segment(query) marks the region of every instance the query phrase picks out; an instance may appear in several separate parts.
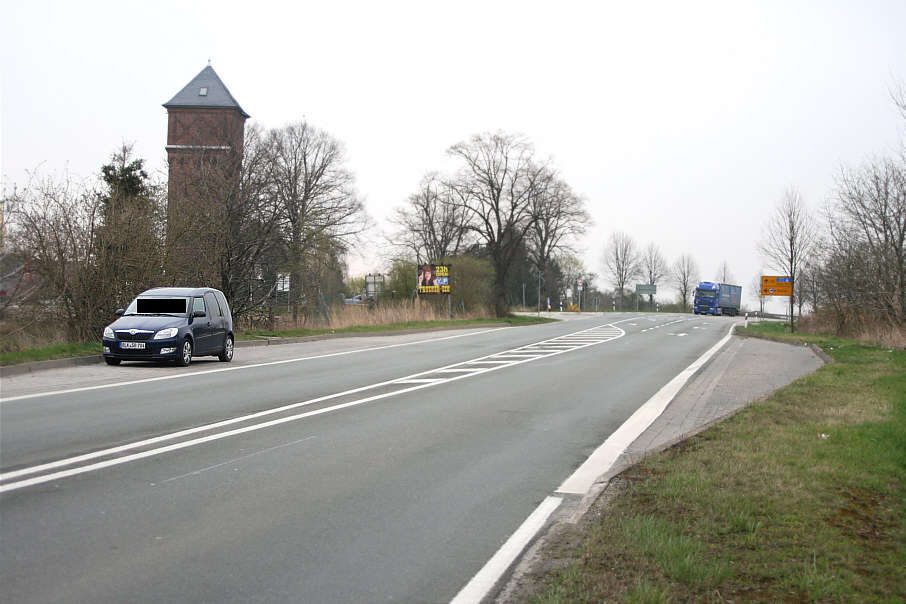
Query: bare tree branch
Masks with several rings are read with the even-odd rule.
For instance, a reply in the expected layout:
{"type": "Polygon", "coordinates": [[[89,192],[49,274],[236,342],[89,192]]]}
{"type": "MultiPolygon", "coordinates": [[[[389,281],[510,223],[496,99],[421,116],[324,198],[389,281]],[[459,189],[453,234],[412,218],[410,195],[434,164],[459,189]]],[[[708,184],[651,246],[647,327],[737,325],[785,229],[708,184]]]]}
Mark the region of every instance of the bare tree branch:
{"type": "Polygon", "coordinates": [[[696,262],[692,256],[687,253],[683,253],[677,258],[672,267],[671,274],[672,281],[678,292],[684,313],[686,311],[691,295],[699,279],[699,270],[696,262]]]}
{"type": "MultiPolygon", "coordinates": [[[[771,269],[781,271],[784,276],[790,276],[791,286],[795,292],[797,279],[814,252],[817,241],[817,230],[813,219],[808,212],[798,190],[791,188],[785,192],[763,229],[762,238],[758,246],[759,251],[771,269]]],[[[790,296],[789,307],[791,330],[795,331],[794,310],[794,296],[790,296]]]]}
{"type": "Polygon", "coordinates": [[[423,178],[418,191],[410,195],[405,206],[398,209],[390,220],[400,227],[393,239],[392,244],[412,250],[417,263],[428,262],[439,262],[446,258],[458,255],[464,251],[472,241],[467,221],[468,216],[464,206],[454,203],[454,194],[449,184],[433,171],[423,178]]]}
{"type": "Polygon", "coordinates": [[[621,309],[625,308],[626,287],[632,280],[641,275],[641,255],[637,245],[631,236],[621,231],[612,232],[604,249],[603,262],[609,273],[611,281],[621,301],[621,309]]]}
{"type": "Polygon", "coordinates": [[[294,321],[298,320],[299,307],[304,298],[315,299],[320,298],[327,274],[322,270],[327,266],[339,273],[337,264],[351,238],[368,228],[368,218],[362,201],[356,191],[353,175],[343,166],[346,160],[343,145],[326,132],[302,121],[269,131],[267,143],[270,150],[271,190],[286,228],[290,268],[290,296],[292,301],[294,321]]]}
{"type": "Polygon", "coordinates": [[[542,170],[534,160],[534,149],[524,137],[498,132],[475,135],[467,141],[455,144],[448,150],[448,154],[460,160],[464,165],[449,184],[457,205],[466,211],[469,221],[469,228],[474,231],[486,249],[495,270],[495,311],[498,316],[505,316],[508,311],[506,284],[509,272],[534,221],[533,193],[542,170]]]}

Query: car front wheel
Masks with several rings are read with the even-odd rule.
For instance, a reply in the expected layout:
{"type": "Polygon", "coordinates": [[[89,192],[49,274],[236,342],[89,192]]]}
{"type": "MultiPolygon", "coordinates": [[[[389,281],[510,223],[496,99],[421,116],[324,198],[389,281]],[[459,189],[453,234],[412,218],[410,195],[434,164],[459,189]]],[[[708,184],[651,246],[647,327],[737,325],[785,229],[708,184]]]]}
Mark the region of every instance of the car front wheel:
{"type": "Polygon", "coordinates": [[[183,343],[180,354],[176,361],[176,365],[183,367],[187,366],[190,364],[192,357],[193,349],[191,340],[186,338],[183,343]]]}
{"type": "Polygon", "coordinates": [[[222,351],[218,357],[220,361],[225,362],[229,362],[232,360],[234,352],[234,339],[232,335],[227,335],[224,342],[224,346],[222,351]]]}
{"type": "Polygon", "coordinates": [[[109,365],[115,366],[120,364],[122,360],[109,357],[104,357],[105,362],[109,365]]]}

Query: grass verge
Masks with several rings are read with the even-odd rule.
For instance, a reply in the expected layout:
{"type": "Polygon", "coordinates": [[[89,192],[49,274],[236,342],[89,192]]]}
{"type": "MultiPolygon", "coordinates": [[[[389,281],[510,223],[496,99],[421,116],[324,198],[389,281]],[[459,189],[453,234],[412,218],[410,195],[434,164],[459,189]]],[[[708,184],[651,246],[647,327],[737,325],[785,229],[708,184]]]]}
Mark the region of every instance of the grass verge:
{"type": "MultiPolygon", "coordinates": [[[[508,324],[514,326],[522,326],[549,322],[553,319],[528,316],[512,316],[498,319],[476,319],[417,321],[379,325],[363,325],[332,329],[298,329],[278,331],[256,330],[236,332],[236,341],[260,339],[262,337],[282,338],[311,336],[340,333],[372,333],[433,328],[508,324]]],[[[46,347],[0,353],[0,366],[4,366],[48,360],[101,354],[101,345],[98,341],[55,345],[46,347]]]]}
{"type": "Polygon", "coordinates": [[[0,366],[6,366],[25,363],[84,356],[101,355],[101,342],[81,342],[60,344],[45,347],[0,353],[0,366]]]}
{"type": "Polygon", "coordinates": [[[784,333],[768,324],[769,335],[814,343],[835,361],[708,430],[660,454],[650,456],[611,482],[612,496],[597,518],[590,518],[562,543],[552,546],[563,567],[541,578],[542,587],[532,603],[592,602],[897,602],[906,601],[906,351],[882,348],[834,337],[784,333]]]}

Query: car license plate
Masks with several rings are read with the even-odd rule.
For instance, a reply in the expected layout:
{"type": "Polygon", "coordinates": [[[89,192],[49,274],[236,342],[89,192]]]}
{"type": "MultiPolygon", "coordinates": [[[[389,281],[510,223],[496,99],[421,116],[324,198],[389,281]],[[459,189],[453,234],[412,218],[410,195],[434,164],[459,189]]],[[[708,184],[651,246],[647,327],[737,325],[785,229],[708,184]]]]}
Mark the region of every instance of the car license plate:
{"type": "Polygon", "coordinates": [[[120,345],[121,349],[145,349],[145,342],[125,341],[127,342],[121,342],[120,345]]]}

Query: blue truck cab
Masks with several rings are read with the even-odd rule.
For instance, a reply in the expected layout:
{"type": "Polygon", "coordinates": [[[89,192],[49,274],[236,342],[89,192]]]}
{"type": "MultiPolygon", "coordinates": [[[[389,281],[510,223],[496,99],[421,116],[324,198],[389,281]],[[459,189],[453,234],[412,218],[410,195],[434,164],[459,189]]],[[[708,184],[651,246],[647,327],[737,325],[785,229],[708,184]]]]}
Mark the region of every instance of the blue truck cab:
{"type": "Polygon", "coordinates": [[[700,282],[694,291],[693,308],[694,314],[704,314],[718,316],[722,315],[737,316],[741,306],[741,286],[710,282],[700,282]]]}

